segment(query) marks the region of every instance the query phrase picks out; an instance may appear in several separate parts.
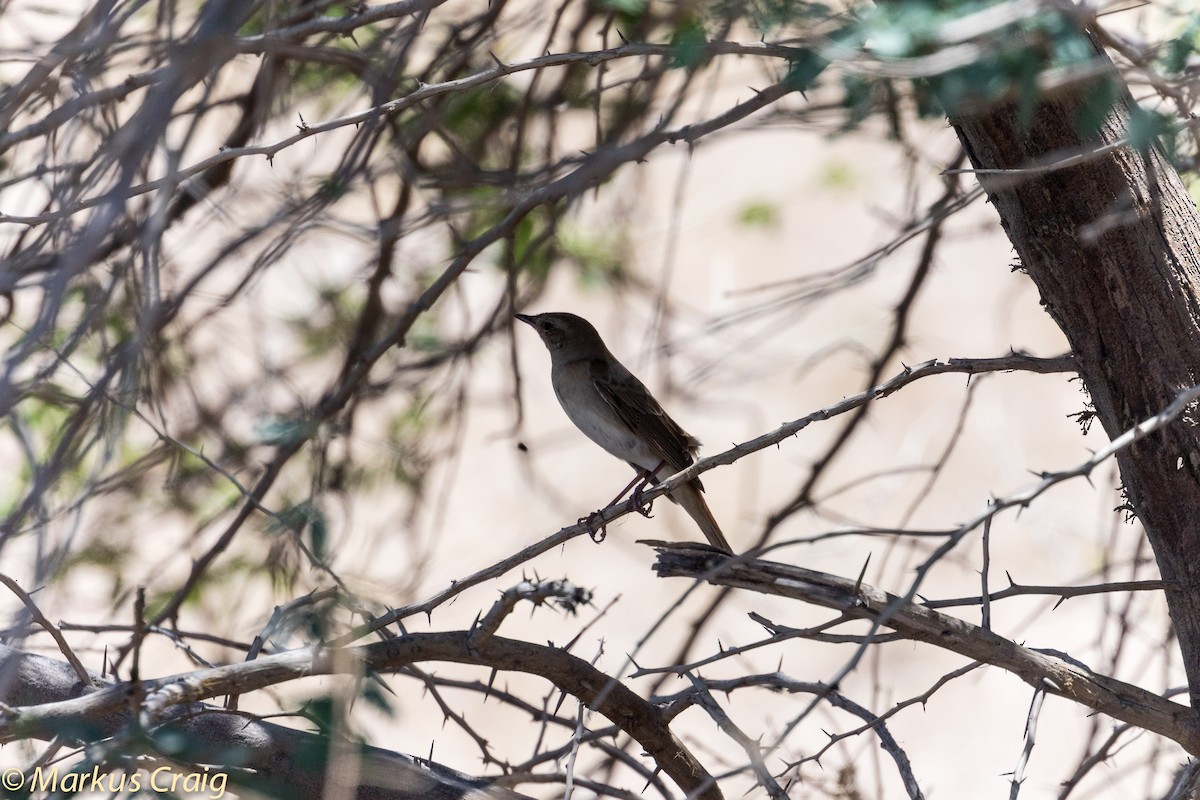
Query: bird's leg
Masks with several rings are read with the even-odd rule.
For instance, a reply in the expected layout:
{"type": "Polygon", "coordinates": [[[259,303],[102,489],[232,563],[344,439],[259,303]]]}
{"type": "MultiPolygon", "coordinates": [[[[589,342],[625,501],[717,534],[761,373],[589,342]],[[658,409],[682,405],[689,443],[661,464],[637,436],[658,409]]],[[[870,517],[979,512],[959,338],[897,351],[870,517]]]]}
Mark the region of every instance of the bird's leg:
{"type": "MultiPolygon", "coordinates": [[[[645,502],[641,498],[645,487],[656,480],[655,475],[666,464],[665,460],[659,463],[653,471],[648,471],[637,467],[638,475],[611,501],[604,508],[610,507],[616,504],[632,489],[632,499],[635,512],[650,519],[653,501],[645,502]]],[[[586,524],[591,539],[598,544],[606,539],[606,525],[597,522],[604,510],[600,509],[576,520],[580,524],[586,524]]]]}
{"type": "Polygon", "coordinates": [[[612,506],[619,502],[632,488],[636,492],[639,490],[634,487],[640,483],[644,483],[647,479],[645,474],[639,468],[639,474],[628,484],[623,488],[619,494],[610,501],[610,503],[606,504],[605,508],[612,506]]]}
{"type": "Polygon", "coordinates": [[[577,523],[586,525],[590,538],[596,543],[600,543],[606,539],[606,524],[600,524],[597,528],[597,519],[601,517],[602,510],[592,512],[586,516],[578,519],[577,523]]]}
{"type": "MultiPolygon", "coordinates": [[[[595,543],[601,543],[606,537],[606,525],[601,524],[597,528],[597,521],[603,513],[603,508],[577,520],[581,524],[586,524],[590,536],[595,543]]],[[[604,506],[604,509],[616,504],[640,481],[644,481],[643,475],[639,475],[629,484],[609,503],[604,506]]]]}
{"type": "Polygon", "coordinates": [[[653,482],[657,483],[656,473],[665,466],[666,463],[664,459],[651,471],[642,471],[640,482],[633,490],[631,499],[633,503],[635,511],[647,518],[651,518],[651,513],[653,501],[643,502],[642,495],[646,487],[653,482]]]}

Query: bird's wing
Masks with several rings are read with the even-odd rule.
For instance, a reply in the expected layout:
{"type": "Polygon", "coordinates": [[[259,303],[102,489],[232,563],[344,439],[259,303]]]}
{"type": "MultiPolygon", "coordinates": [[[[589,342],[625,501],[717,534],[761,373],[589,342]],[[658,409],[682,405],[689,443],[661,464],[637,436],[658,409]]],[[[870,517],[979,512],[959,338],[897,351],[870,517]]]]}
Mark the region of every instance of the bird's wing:
{"type": "Polygon", "coordinates": [[[699,442],[684,430],[667,414],[642,383],[619,364],[615,365],[603,359],[590,359],[589,364],[589,375],[599,394],[624,424],[643,441],[649,444],[666,465],[675,470],[684,469],[693,462],[699,442]]]}

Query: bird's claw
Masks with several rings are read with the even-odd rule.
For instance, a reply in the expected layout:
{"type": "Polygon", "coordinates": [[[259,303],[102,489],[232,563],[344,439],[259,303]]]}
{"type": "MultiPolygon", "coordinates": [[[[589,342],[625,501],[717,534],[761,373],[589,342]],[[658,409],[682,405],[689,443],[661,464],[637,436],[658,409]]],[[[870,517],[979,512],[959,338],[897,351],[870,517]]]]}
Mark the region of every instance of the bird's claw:
{"type": "Polygon", "coordinates": [[[601,517],[601,511],[595,511],[584,517],[579,518],[578,523],[586,525],[589,536],[594,543],[602,543],[607,537],[606,524],[598,522],[601,517]]]}
{"type": "Polygon", "coordinates": [[[645,483],[634,488],[631,497],[634,511],[646,518],[652,518],[653,499],[648,501],[643,500],[643,496],[645,483]]]}

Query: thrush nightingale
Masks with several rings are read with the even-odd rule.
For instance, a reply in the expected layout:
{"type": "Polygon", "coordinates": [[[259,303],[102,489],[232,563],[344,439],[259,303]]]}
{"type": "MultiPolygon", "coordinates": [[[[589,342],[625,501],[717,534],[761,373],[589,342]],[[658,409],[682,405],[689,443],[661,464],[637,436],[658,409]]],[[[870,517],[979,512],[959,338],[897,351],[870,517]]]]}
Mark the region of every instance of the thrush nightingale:
{"type": "MultiPolygon", "coordinates": [[[[667,414],[642,383],[611,354],[596,330],[587,320],[569,313],[544,313],[537,315],[514,315],[536,330],[551,354],[551,380],[556,395],[567,416],[584,434],[610,454],[629,463],[636,471],[657,483],[659,478],[681,471],[693,463],[700,443],[683,429],[667,414]]],[[[732,550],[701,494],[703,487],[698,478],[671,491],[667,496],[686,510],[713,546],[727,552],[732,550]]]]}

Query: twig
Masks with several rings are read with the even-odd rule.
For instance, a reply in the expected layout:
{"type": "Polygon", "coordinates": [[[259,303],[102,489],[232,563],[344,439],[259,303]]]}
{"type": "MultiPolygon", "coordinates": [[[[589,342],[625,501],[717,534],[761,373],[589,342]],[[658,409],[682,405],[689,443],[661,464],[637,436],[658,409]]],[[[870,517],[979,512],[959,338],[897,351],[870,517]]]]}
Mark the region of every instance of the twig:
{"type": "Polygon", "coordinates": [[[698,548],[677,547],[660,550],[655,569],[663,577],[680,576],[694,578],[704,574],[712,584],[734,587],[801,600],[829,608],[891,628],[907,638],[929,644],[1008,670],[1034,686],[1169,738],[1192,753],[1200,753],[1200,726],[1189,708],[1170,701],[1137,686],[1092,672],[1077,662],[1055,654],[1039,652],[954,617],[936,612],[864,583],[855,592],[855,583],[840,577],[775,562],[727,559],[723,570],[712,570],[712,554],[698,548]]]}
{"type": "Polygon", "coordinates": [[[1025,768],[1031,755],[1036,742],[1036,733],[1038,720],[1045,696],[1045,690],[1038,686],[1034,692],[1026,721],[1023,750],[1010,780],[1009,800],[1017,800],[1021,786],[1024,781],[1025,768]]]}
{"type": "Polygon", "coordinates": [[[42,613],[29,594],[24,591],[15,580],[7,575],[0,573],[0,581],[21,600],[33,620],[47,632],[55,641],[60,651],[67,660],[85,687],[95,685],[92,677],[66,641],[62,634],[42,613]]]}

